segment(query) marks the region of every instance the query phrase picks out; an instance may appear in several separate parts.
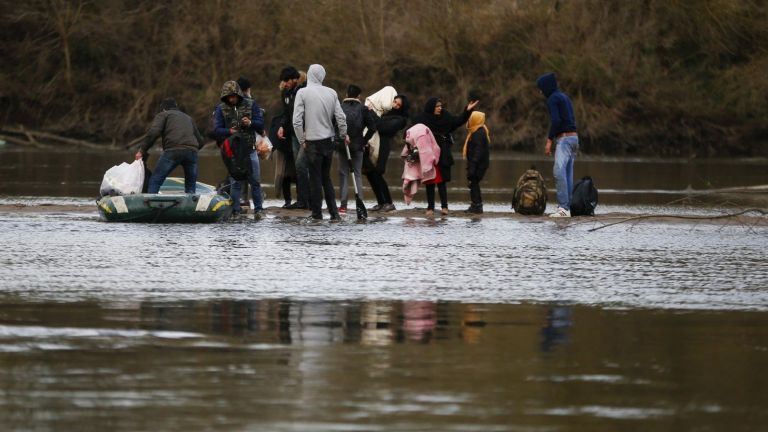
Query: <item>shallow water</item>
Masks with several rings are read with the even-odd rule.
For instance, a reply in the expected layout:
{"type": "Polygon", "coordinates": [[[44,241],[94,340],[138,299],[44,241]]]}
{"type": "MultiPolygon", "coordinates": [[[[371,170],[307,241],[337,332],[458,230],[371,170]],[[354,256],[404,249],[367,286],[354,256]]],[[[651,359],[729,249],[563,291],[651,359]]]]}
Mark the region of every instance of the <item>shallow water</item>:
{"type": "MultiPolygon", "coordinates": [[[[67,210],[40,212],[0,211],[0,421],[3,430],[164,430],[377,431],[446,430],[477,431],[761,430],[768,420],[768,380],[763,372],[768,360],[768,227],[742,222],[719,224],[664,221],[618,225],[591,232],[599,223],[588,218],[572,223],[542,219],[373,217],[369,222],[316,223],[274,216],[210,225],[107,224],[99,221],[91,198],[108,163],[104,156],[59,154],[67,173],[40,168],[54,161],[19,152],[0,153],[0,205],[64,205],[67,210]]],[[[594,161],[605,187],[617,191],[599,205],[600,212],[716,215],[733,209],[728,206],[660,206],[695,178],[720,172],[710,183],[718,187],[766,184],[760,161],[694,167],[684,175],[679,164],[658,172],[665,162],[594,161]],[[662,187],[665,176],[679,180],[662,187]]],[[[507,211],[509,186],[489,179],[490,196],[486,211],[507,211]]],[[[525,167],[531,160],[498,158],[499,166],[525,167]]],[[[218,172],[205,170],[201,180],[215,183],[218,172]]],[[[271,197],[267,206],[282,204],[271,197]]]]}

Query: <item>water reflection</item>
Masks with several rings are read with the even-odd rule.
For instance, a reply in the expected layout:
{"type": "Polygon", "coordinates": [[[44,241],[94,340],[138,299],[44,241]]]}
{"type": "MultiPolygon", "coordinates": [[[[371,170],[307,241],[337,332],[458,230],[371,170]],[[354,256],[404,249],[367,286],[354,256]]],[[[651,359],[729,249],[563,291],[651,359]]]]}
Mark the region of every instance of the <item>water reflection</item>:
{"type": "MultiPolygon", "coordinates": [[[[242,300],[226,300],[206,302],[189,302],[173,303],[141,302],[135,312],[136,318],[145,330],[172,330],[196,332],[235,337],[257,343],[279,344],[322,345],[342,343],[358,343],[365,346],[385,346],[395,343],[410,343],[429,344],[441,339],[457,339],[469,344],[478,344],[486,323],[483,318],[483,307],[476,305],[461,305],[428,301],[404,301],[400,302],[366,301],[350,303],[328,302],[299,302],[284,300],[267,299],[250,301],[242,300]],[[442,318],[438,320],[438,310],[442,310],[442,318]],[[457,326],[458,332],[447,330],[457,326]]],[[[126,310],[119,313],[125,320],[126,310]]]]}
{"type": "Polygon", "coordinates": [[[558,346],[567,344],[569,341],[568,331],[573,324],[571,320],[571,308],[566,306],[554,306],[547,309],[546,319],[546,323],[542,330],[542,337],[541,350],[544,352],[549,352],[553,350],[558,346]]]}
{"type": "Polygon", "coordinates": [[[223,430],[326,431],[343,430],[548,430],[609,432],[621,427],[639,430],[720,430],[738,420],[745,430],[759,430],[765,423],[768,404],[764,390],[768,380],[760,369],[768,360],[768,313],[612,310],[559,304],[519,305],[448,302],[428,300],[384,301],[292,301],[287,299],[111,302],[29,302],[5,296],[0,304],[0,419],[5,430],[103,430],[197,430],[202,423],[223,430]]]}

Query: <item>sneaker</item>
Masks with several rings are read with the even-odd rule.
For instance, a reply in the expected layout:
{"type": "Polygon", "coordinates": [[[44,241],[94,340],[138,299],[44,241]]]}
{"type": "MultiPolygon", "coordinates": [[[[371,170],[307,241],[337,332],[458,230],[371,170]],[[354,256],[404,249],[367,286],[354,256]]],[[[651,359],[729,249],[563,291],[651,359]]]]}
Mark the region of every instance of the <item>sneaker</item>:
{"type": "Polygon", "coordinates": [[[429,217],[433,217],[434,215],[434,211],[430,209],[428,209],[425,213],[426,216],[429,217]]]}
{"type": "Polygon", "coordinates": [[[265,210],[261,209],[260,210],[256,210],[254,213],[254,219],[259,220],[266,218],[266,216],[267,214],[265,210]]]}
{"type": "Polygon", "coordinates": [[[386,204],[385,204],[380,207],[380,211],[385,212],[389,212],[397,210],[393,203],[388,203],[386,204]]]}
{"type": "Polygon", "coordinates": [[[441,215],[446,216],[450,213],[449,212],[448,208],[442,208],[441,211],[441,215]]]}
{"type": "Polygon", "coordinates": [[[291,208],[291,203],[287,202],[289,203],[285,203],[282,207],[283,209],[287,209],[291,208]]]}
{"type": "Polygon", "coordinates": [[[345,206],[340,206],[338,210],[339,214],[342,215],[342,216],[347,214],[347,207],[345,206]]]}
{"type": "Polygon", "coordinates": [[[549,217],[557,218],[564,217],[571,217],[570,212],[569,210],[566,210],[560,207],[558,207],[556,212],[549,215],[549,217]]]}
{"type": "Polygon", "coordinates": [[[381,210],[382,206],[381,204],[378,204],[368,209],[369,211],[376,212],[381,210]]]}
{"type": "Polygon", "coordinates": [[[338,222],[342,220],[342,219],[339,213],[335,213],[330,216],[330,220],[333,222],[338,222]]]}

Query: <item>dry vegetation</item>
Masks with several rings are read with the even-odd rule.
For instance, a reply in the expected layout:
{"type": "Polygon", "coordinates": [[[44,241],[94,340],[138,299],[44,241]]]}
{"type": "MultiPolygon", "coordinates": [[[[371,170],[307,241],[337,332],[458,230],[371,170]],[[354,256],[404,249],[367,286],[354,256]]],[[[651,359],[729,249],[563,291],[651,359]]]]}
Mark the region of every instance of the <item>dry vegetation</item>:
{"type": "Polygon", "coordinates": [[[539,151],[547,122],[544,104],[533,83],[539,74],[553,69],[574,101],[586,151],[595,154],[643,154],[695,156],[768,154],[768,33],[766,0],[519,0],[456,1],[452,0],[349,0],[224,2],[220,0],[53,0],[1,1],[0,123],[65,134],[77,138],[124,143],[141,134],[164,96],[174,95],[203,128],[223,82],[245,74],[254,82],[256,99],[272,114],[278,114],[277,75],[283,66],[290,63],[302,69],[317,61],[328,69],[327,84],[339,90],[354,81],[370,93],[389,83],[410,96],[418,110],[429,96],[441,95],[453,111],[459,110],[470,90],[477,89],[483,94],[482,109],[488,113],[496,145],[523,151],[539,151]]]}

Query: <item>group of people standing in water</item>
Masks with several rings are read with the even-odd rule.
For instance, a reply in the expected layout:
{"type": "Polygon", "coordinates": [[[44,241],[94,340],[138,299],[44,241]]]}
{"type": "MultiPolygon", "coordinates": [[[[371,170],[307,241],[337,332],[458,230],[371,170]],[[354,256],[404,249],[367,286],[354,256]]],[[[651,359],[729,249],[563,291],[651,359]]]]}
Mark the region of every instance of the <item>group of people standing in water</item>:
{"type": "MultiPolygon", "coordinates": [[[[357,196],[363,197],[362,176],[366,176],[377,202],[367,210],[373,212],[390,212],[396,209],[385,174],[396,139],[407,135],[405,131],[409,124],[422,124],[431,131],[435,146],[433,176],[417,175],[418,183],[426,185],[427,201],[426,215],[435,215],[435,188],[439,193],[441,215],[448,215],[447,182],[451,181],[454,162],[452,153],[453,141],[452,133],[465,124],[469,131],[462,153],[467,159],[472,204],[467,211],[482,214],[482,202],[479,184],[488,166],[490,137],[483,113],[474,110],[480,100],[471,100],[459,115],[454,115],[444,109],[442,99],[435,97],[428,100],[423,111],[411,118],[409,98],[389,85],[361,100],[361,88],[351,83],[338,106],[344,114],[345,130],[349,143],[345,149],[336,129],[335,134],[340,187],[339,207],[332,205],[328,195],[333,189],[322,186],[330,216],[334,219],[346,213],[349,199],[348,178],[350,172],[354,176],[357,196]]],[[[274,135],[279,143],[275,145],[276,183],[285,201],[284,209],[311,209],[313,218],[322,218],[317,205],[319,200],[313,190],[321,190],[321,185],[314,188],[305,185],[325,183],[322,169],[313,177],[309,168],[311,161],[309,156],[312,142],[307,147],[300,145],[296,126],[302,125],[306,129],[306,123],[297,124],[297,117],[306,116],[305,110],[297,114],[295,105],[297,96],[305,86],[300,79],[300,73],[293,67],[285,67],[280,74],[280,87],[282,91],[283,114],[273,119],[273,124],[279,125],[274,135]],[[291,181],[296,183],[296,202],[291,200],[291,181]]],[[[410,151],[403,154],[404,166],[404,181],[409,166],[420,167],[427,158],[415,159],[409,158],[410,151]]],[[[404,149],[418,149],[423,145],[419,142],[407,143],[404,149]]],[[[407,185],[412,184],[407,179],[404,183],[404,194],[407,185]]],[[[305,85],[310,88],[313,83],[309,81],[305,85]]],[[[327,112],[337,112],[335,107],[327,112]]],[[[311,65],[310,71],[318,65],[311,65]]]]}
{"type": "MultiPolygon", "coordinates": [[[[396,210],[385,176],[390,154],[398,137],[404,137],[405,143],[400,154],[403,161],[402,190],[408,205],[420,184],[426,187],[427,217],[436,214],[435,189],[439,195],[441,215],[449,215],[448,184],[452,179],[454,139],[452,134],[464,125],[467,129],[460,154],[467,160],[466,175],[471,203],[466,213],[484,213],[480,184],[489,166],[491,137],[484,113],[475,109],[480,103],[478,95],[470,94],[467,105],[455,116],[446,109],[440,96],[427,99],[422,111],[412,116],[408,98],[389,85],[361,100],[361,88],[351,83],[341,101],[334,90],[324,86],[325,69],[314,63],[305,74],[290,66],[281,69],[279,78],[283,111],[272,119],[270,130],[266,131],[263,112],[250,95],[250,83],[244,79],[225,83],[212,117],[214,123],[209,134],[221,146],[229,137],[240,136],[252,150],[250,171],[246,183],[250,184],[256,215],[263,215],[260,166],[255,144],[259,135],[271,137],[275,164],[275,185],[285,202],[282,208],[311,210],[311,218],[320,219],[323,197],[332,220],[338,219],[347,212],[349,197],[347,181],[350,174],[355,177],[356,194],[363,198],[362,175],[366,176],[377,201],[368,211],[387,212],[396,210]],[[330,174],[330,168],[334,151],[338,162],[340,186],[340,201],[338,207],[330,174]],[[296,183],[296,200],[292,202],[291,183],[296,183]]],[[[567,217],[575,154],[578,150],[578,139],[571,100],[557,89],[554,73],[539,77],[537,84],[546,98],[551,120],[545,151],[549,155],[556,146],[554,175],[557,189],[558,209],[552,216],[567,217]]],[[[164,153],[149,183],[156,187],[178,164],[184,167],[187,189],[195,184],[197,173],[197,151],[202,145],[199,133],[189,117],[176,115],[177,121],[171,122],[156,118],[137,157],[144,157],[156,138],[162,136],[164,153]],[[186,152],[183,157],[176,155],[180,151],[186,152]]],[[[239,182],[232,180],[234,213],[241,213],[239,182]]],[[[159,117],[168,117],[167,111],[179,109],[166,99],[159,117]]]]}

